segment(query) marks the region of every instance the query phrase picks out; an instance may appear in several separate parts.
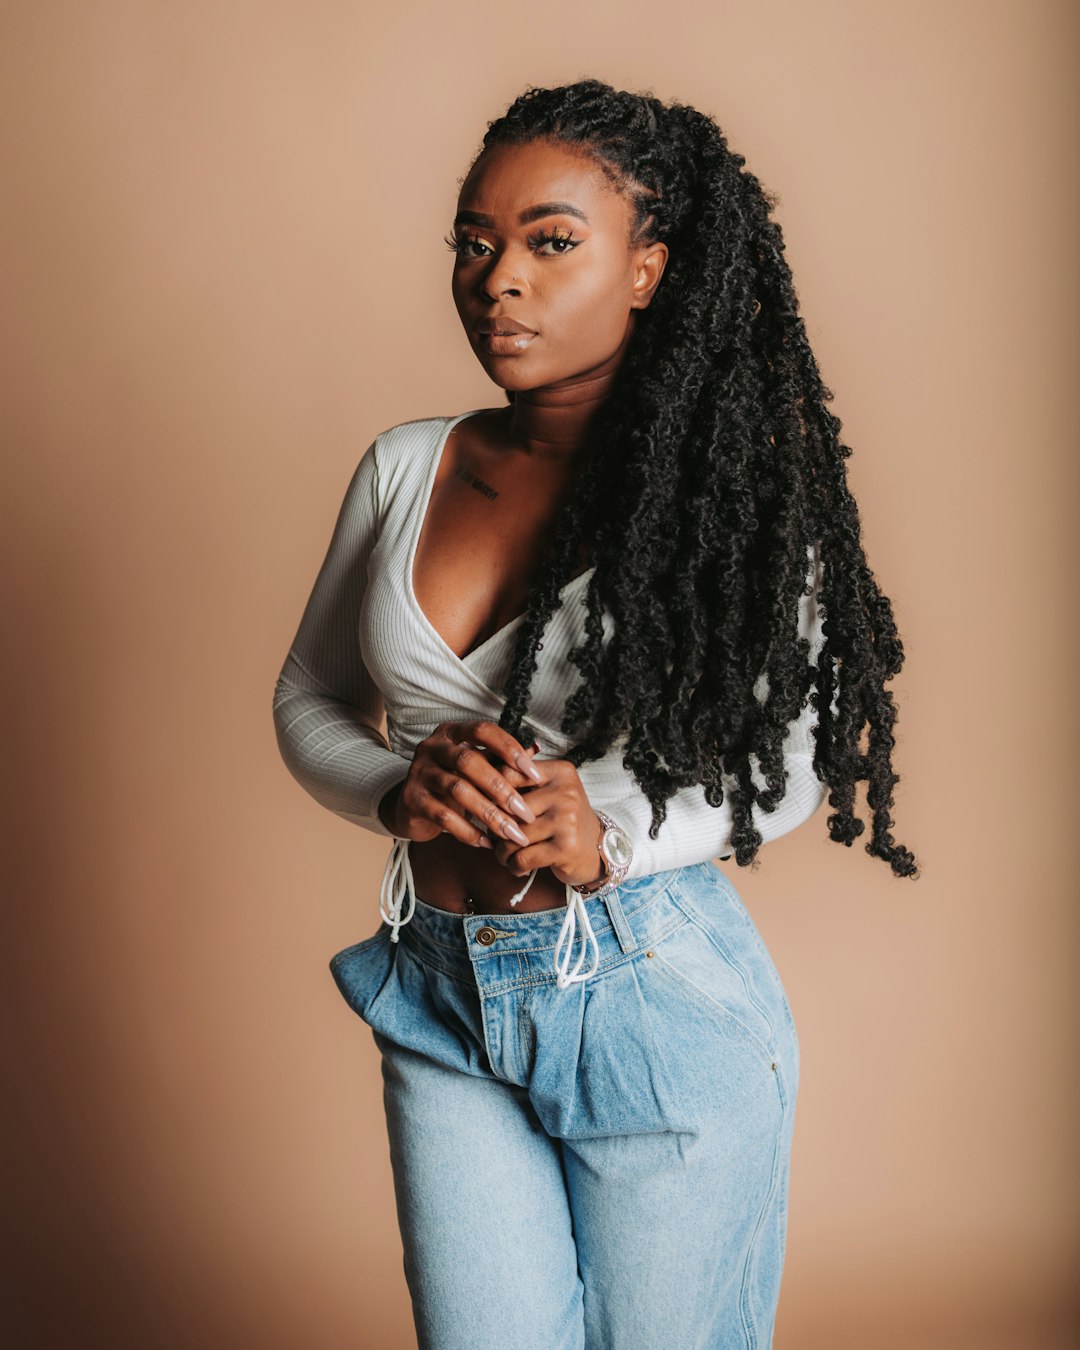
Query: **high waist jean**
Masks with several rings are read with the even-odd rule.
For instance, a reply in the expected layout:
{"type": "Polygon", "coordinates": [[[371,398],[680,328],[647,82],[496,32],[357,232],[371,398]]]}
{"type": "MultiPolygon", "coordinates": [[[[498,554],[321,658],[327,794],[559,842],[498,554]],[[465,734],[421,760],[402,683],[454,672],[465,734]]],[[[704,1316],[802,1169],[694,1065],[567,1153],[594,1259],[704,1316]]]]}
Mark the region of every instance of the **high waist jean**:
{"type": "Polygon", "coordinates": [[[785,1248],[790,1157],[799,1069],[798,1038],[780,977],[751,917],[725,873],[707,862],[631,880],[588,904],[600,962],[589,980],[558,988],[551,958],[565,917],[561,908],[508,915],[458,915],[416,900],[411,920],[391,943],[389,925],[331,958],[330,969],[349,1006],[370,1026],[381,1055],[385,1110],[404,1262],[420,1350],[761,1350],[771,1345],[785,1248]]]}

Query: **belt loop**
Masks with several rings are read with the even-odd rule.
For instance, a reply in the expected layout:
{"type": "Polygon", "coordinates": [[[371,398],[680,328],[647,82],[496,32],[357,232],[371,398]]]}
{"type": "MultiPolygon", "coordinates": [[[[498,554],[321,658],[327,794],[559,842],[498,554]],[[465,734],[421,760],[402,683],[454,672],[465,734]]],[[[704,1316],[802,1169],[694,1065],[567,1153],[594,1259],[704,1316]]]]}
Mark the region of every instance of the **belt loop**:
{"type": "Polygon", "coordinates": [[[601,898],[607,906],[608,914],[622,950],[625,955],[637,950],[638,942],[623,911],[618,892],[617,886],[601,898]]]}

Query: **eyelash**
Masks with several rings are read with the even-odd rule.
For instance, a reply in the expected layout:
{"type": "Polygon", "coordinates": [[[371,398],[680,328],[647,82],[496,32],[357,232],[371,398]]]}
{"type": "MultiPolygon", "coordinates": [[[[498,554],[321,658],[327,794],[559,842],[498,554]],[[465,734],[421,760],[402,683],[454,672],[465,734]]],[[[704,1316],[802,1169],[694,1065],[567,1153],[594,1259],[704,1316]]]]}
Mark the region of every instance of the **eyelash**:
{"type": "MultiPolygon", "coordinates": [[[[527,236],[529,246],[537,250],[548,242],[566,243],[568,247],[543,256],[563,256],[573,250],[582,241],[573,238],[572,232],[564,232],[557,229],[543,230],[536,234],[527,236]]],[[[470,244],[484,244],[477,235],[456,236],[451,234],[444,237],[445,245],[455,254],[475,259],[482,255],[468,254],[466,250],[470,244]]]]}

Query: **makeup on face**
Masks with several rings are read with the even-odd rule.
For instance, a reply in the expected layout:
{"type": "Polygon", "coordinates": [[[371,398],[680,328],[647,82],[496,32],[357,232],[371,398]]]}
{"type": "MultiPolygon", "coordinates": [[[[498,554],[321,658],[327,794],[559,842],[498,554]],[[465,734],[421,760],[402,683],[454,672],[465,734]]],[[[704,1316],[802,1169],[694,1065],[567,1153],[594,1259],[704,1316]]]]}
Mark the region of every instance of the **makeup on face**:
{"type": "Polygon", "coordinates": [[[483,320],[476,327],[484,348],[492,354],[501,355],[513,355],[526,349],[537,335],[535,331],[523,324],[505,316],[499,316],[483,320]]]}
{"type": "Polygon", "coordinates": [[[628,243],[629,205],[588,156],[552,142],[533,142],[523,145],[493,147],[483,153],[464,182],[449,244],[455,254],[453,293],[458,312],[476,356],[495,383],[506,389],[535,389],[574,379],[605,364],[624,344],[634,299],[633,262],[628,243]]]}

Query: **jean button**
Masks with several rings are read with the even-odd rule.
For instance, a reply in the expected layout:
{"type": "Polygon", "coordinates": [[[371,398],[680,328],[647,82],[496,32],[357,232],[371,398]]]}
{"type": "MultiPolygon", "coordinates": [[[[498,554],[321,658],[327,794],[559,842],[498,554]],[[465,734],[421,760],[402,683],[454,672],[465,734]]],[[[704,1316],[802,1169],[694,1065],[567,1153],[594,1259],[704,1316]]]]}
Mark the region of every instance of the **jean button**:
{"type": "Polygon", "coordinates": [[[495,941],[497,934],[493,927],[484,926],[477,930],[475,936],[477,941],[486,946],[490,945],[495,941]]]}

